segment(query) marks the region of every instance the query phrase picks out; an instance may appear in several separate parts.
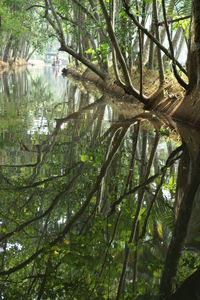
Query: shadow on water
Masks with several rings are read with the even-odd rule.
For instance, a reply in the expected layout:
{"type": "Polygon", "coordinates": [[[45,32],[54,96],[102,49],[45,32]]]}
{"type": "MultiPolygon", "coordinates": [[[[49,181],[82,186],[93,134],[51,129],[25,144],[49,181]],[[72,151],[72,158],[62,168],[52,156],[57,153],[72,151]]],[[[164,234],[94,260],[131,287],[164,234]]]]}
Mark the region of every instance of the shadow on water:
{"type": "Polygon", "coordinates": [[[108,97],[101,95],[92,95],[85,89],[81,89],[49,68],[16,73],[5,74],[0,77],[0,182],[0,255],[1,259],[0,288],[2,299],[155,299],[159,292],[170,288],[169,283],[176,275],[178,262],[181,270],[178,274],[176,284],[180,285],[199,264],[198,254],[200,245],[199,200],[199,134],[197,130],[149,112],[124,110],[122,105],[116,109],[108,97]]]}

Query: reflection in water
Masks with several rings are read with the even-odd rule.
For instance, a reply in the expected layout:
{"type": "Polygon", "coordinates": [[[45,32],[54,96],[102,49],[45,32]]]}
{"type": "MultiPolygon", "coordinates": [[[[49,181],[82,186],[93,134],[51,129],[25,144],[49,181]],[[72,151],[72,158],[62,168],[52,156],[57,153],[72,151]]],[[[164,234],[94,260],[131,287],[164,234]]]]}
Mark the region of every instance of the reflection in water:
{"type": "Polygon", "coordinates": [[[61,77],[58,73],[54,74],[50,68],[27,72],[4,74],[0,79],[0,128],[1,132],[0,145],[0,179],[1,183],[0,200],[0,253],[1,257],[0,286],[2,299],[152,299],[152,295],[158,295],[161,276],[161,293],[169,288],[169,281],[175,276],[178,260],[182,265],[185,273],[178,276],[178,281],[186,278],[198,263],[196,252],[199,246],[199,232],[196,225],[198,203],[196,195],[195,210],[188,226],[193,200],[199,184],[199,180],[196,159],[191,160],[186,141],[183,145],[171,129],[174,123],[166,125],[154,115],[146,112],[134,113],[128,119],[110,106],[105,96],[93,97],[85,90],[81,91],[77,86],[61,77]],[[190,266],[184,267],[187,259],[190,259],[190,266]],[[164,274],[162,278],[162,270],[165,263],[164,274]],[[185,250],[181,253],[183,246],[185,250]]]}

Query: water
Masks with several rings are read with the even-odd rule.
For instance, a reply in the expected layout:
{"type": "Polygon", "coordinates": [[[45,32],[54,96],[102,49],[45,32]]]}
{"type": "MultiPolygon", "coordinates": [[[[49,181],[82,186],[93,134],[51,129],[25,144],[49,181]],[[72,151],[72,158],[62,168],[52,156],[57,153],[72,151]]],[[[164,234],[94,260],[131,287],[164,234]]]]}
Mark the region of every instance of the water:
{"type": "MultiPolygon", "coordinates": [[[[184,187],[188,178],[185,170],[189,170],[191,162],[177,132],[177,126],[184,134],[183,126],[136,108],[126,107],[118,101],[116,106],[109,95],[103,95],[98,91],[90,91],[86,83],[81,84],[62,77],[60,71],[51,67],[37,68],[33,67],[25,71],[5,73],[0,77],[0,215],[0,253],[1,257],[0,284],[2,299],[114,299],[119,291],[120,278],[125,282],[122,293],[124,299],[134,299],[138,293],[145,295],[158,295],[161,273],[177,216],[184,187]],[[181,160],[183,167],[179,167],[179,184],[177,189],[178,162],[181,160]],[[126,271],[126,278],[122,277],[123,265],[126,271]],[[129,256],[125,263],[124,253],[129,256]]],[[[196,252],[187,251],[192,247],[195,251],[199,232],[195,222],[198,221],[197,209],[189,227],[184,247],[191,263],[184,275],[178,276],[180,281],[190,273],[197,262],[196,252]]],[[[184,266],[185,258],[183,253],[180,263],[184,266]]]]}

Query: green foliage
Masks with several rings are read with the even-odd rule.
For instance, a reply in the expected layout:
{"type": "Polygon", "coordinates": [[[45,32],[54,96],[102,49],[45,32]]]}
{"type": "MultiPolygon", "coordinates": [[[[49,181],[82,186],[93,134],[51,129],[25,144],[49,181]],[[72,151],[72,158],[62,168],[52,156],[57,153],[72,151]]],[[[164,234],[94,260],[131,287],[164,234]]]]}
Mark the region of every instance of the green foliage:
{"type": "Polygon", "coordinates": [[[175,0],[175,5],[177,12],[179,16],[184,15],[189,15],[187,14],[191,12],[192,4],[192,0],[175,0]]]}
{"type": "Polygon", "coordinates": [[[84,52],[87,54],[91,55],[91,59],[93,62],[97,62],[100,56],[103,62],[105,62],[107,61],[107,57],[111,51],[109,45],[106,43],[102,43],[99,48],[98,46],[96,49],[96,52],[94,49],[90,48],[89,48],[84,52]]]}
{"type": "MultiPolygon", "coordinates": [[[[77,101],[75,97],[79,90],[71,82],[68,86],[68,93],[60,98],[69,104],[62,105],[52,92],[48,91],[41,78],[32,78],[31,89],[21,94],[26,84],[17,87],[13,82],[18,82],[22,79],[27,83],[31,78],[15,75],[11,78],[14,81],[7,85],[13,92],[0,96],[1,107],[5,108],[1,113],[1,128],[8,132],[7,138],[1,141],[1,158],[5,164],[1,169],[0,239],[8,233],[12,234],[6,240],[9,246],[4,252],[3,270],[10,270],[32,256],[40,249],[41,253],[19,270],[10,274],[9,281],[2,275],[1,288],[6,299],[29,298],[28,291],[32,297],[38,297],[44,277],[46,280],[43,292],[43,299],[88,299],[88,294],[93,299],[101,299],[116,298],[119,278],[121,274],[126,244],[130,253],[127,263],[126,279],[123,293],[127,299],[147,295],[157,295],[165,253],[173,228],[173,212],[170,208],[173,202],[176,179],[174,174],[166,173],[166,180],[150,214],[144,238],[138,240],[138,247],[130,238],[133,224],[136,214],[140,191],[122,197],[113,214],[108,217],[111,205],[124,194],[132,156],[132,149],[136,136],[132,126],[128,131],[112,160],[107,164],[108,158],[114,146],[119,142],[120,132],[109,132],[110,126],[117,125],[115,112],[111,124],[104,119],[106,105],[102,104],[87,108],[90,101],[87,94],[81,94],[77,101]],[[137,250],[137,283],[134,296],[132,291],[133,265],[133,257],[137,250]],[[68,225],[78,213],[78,218],[68,232],[65,231],[68,225]],[[47,120],[47,130],[39,123],[42,114],[42,120],[47,120]],[[163,198],[165,189],[171,194],[171,200],[163,198]],[[88,205],[82,213],[79,212],[88,200],[88,205]],[[13,108],[17,100],[18,115],[13,108]],[[116,220],[121,209],[121,217],[116,220]],[[35,285],[31,285],[35,278],[35,285]]],[[[138,217],[140,237],[152,198],[160,181],[159,176],[154,182],[148,185],[138,217]]],[[[137,153],[143,152],[143,132],[152,139],[155,134],[148,121],[148,125],[141,125],[137,153]]],[[[141,157],[137,157],[131,180],[132,188],[139,185],[141,181],[141,157]]],[[[157,153],[157,161],[167,161],[167,140],[163,138],[160,142],[164,150],[157,153]]],[[[188,266],[187,275],[197,265],[198,260],[194,259],[192,264],[188,266]]],[[[147,152],[144,164],[145,169],[149,156],[147,152]]],[[[155,172],[152,164],[151,175],[155,172]]],[[[0,247],[6,246],[3,241],[0,247]]],[[[183,262],[181,269],[186,267],[183,262]]],[[[180,269],[180,279],[183,276],[180,269]]],[[[149,144],[147,149],[151,149],[149,144]]]]}
{"type": "MultiPolygon", "coordinates": [[[[126,120],[122,112],[106,104],[95,95],[91,99],[87,92],[82,93],[73,83],[67,83],[65,93],[58,99],[59,86],[54,95],[40,78],[33,78],[12,73],[8,81],[2,78],[0,100],[0,128],[2,132],[0,139],[0,184],[0,238],[4,239],[0,245],[1,266],[5,273],[1,273],[1,289],[5,299],[22,299],[37,298],[43,287],[43,299],[115,299],[122,270],[126,248],[130,253],[127,259],[126,273],[123,289],[123,299],[130,299],[158,294],[161,274],[167,250],[174,228],[174,221],[177,168],[175,164],[166,172],[164,182],[156,196],[156,192],[159,186],[163,168],[170,153],[167,144],[171,137],[171,129],[167,126],[162,126],[159,131],[161,139],[150,168],[147,168],[152,146],[151,141],[158,129],[159,120],[151,126],[149,121],[145,124],[145,116],[151,120],[152,116],[147,113],[139,117],[126,120]],[[134,257],[137,251],[137,280],[133,291],[134,257]],[[155,180],[143,184],[148,169],[148,177],[155,176],[155,180]],[[140,124],[140,130],[137,137],[135,125],[140,124]],[[122,136],[124,124],[127,128],[126,135],[122,136]],[[132,151],[137,138],[136,154],[132,151]],[[91,106],[87,106],[95,100],[101,100],[96,102],[91,106]],[[135,219],[138,227],[133,229],[135,219]],[[132,231],[136,236],[131,241],[132,231]],[[144,227],[144,237],[140,236],[144,227]],[[31,89],[27,88],[31,81],[31,89]]],[[[79,1],[79,5],[70,1],[52,1],[71,49],[78,49],[80,55],[86,55],[88,60],[101,65],[109,60],[111,56],[112,43],[109,39],[104,16],[99,5],[91,8],[91,1],[79,1]]],[[[37,7],[31,11],[27,10],[27,5],[45,3],[38,1],[3,1],[0,10],[0,14],[2,18],[1,45],[5,48],[11,36],[18,47],[22,39],[41,53],[52,32],[58,38],[58,31],[49,29],[50,25],[44,19],[44,9],[37,7]]],[[[133,50],[138,51],[138,31],[121,5],[117,9],[114,32],[125,60],[133,50]]],[[[188,251],[182,254],[179,269],[179,281],[185,280],[184,273],[188,275],[199,265],[199,258],[188,251]]],[[[170,16],[184,15],[183,7],[188,7],[183,1],[176,1],[177,13],[172,12],[170,16]]],[[[135,2],[131,2],[131,11],[137,17],[141,18],[142,1],[137,10],[135,2]]],[[[178,26],[187,29],[187,21],[182,21],[173,26],[172,31],[178,26]]],[[[109,12],[111,1],[104,1],[109,12]]],[[[54,15],[50,9],[49,14],[55,23],[54,15]]],[[[51,86],[57,85],[54,77],[51,86]]],[[[152,6],[151,0],[145,2],[152,6]]]]}

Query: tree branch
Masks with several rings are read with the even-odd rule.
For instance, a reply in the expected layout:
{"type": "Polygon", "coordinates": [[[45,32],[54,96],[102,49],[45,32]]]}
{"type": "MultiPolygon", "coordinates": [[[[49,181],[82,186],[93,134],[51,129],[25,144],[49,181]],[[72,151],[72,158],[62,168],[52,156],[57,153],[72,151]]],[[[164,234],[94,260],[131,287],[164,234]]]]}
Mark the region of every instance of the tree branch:
{"type": "MultiPolygon", "coordinates": [[[[140,28],[157,46],[165,53],[167,57],[169,57],[172,61],[172,56],[167,50],[152,34],[143,26],[138,22],[136,18],[130,11],[130,7],[127,3],[126,0],[122,0],[123,2],[124,7],[127,14],[132,20],[136,26],[140,28]]],[[[183,73],[187,75],[187,73],[186,71],[180,63],[176,60],[175,61],[177,65],[183,73]]]]}
{"type": "Polygon", "coordinates": [[[168,25],[167,20],[165,4],[165,2],[166,1],[162,0],[162,5],[164,21],[165,27],[167,34],[169,44],[172,58],[172,65],[174,73],[175,76],[179,84],[187,91],[189,89],[189,85],[185,83],[185,82],[180,76],[177,71],[176,66],[176,61],[175,59],[173,45],[171,39],[168,25]]]}
{"type": "MultiPolygon", "coordinates": [[[[169,24],[175,23],[183,20],[191,18],[191,15],[187,15],[187,16],[182,17],[172,20],[168,19],[167,22],[169,24]]],[[[165,21],[161,21],[163,22],[160,22],[156,25],[161,26],[165,24],[165,21]]]]}

